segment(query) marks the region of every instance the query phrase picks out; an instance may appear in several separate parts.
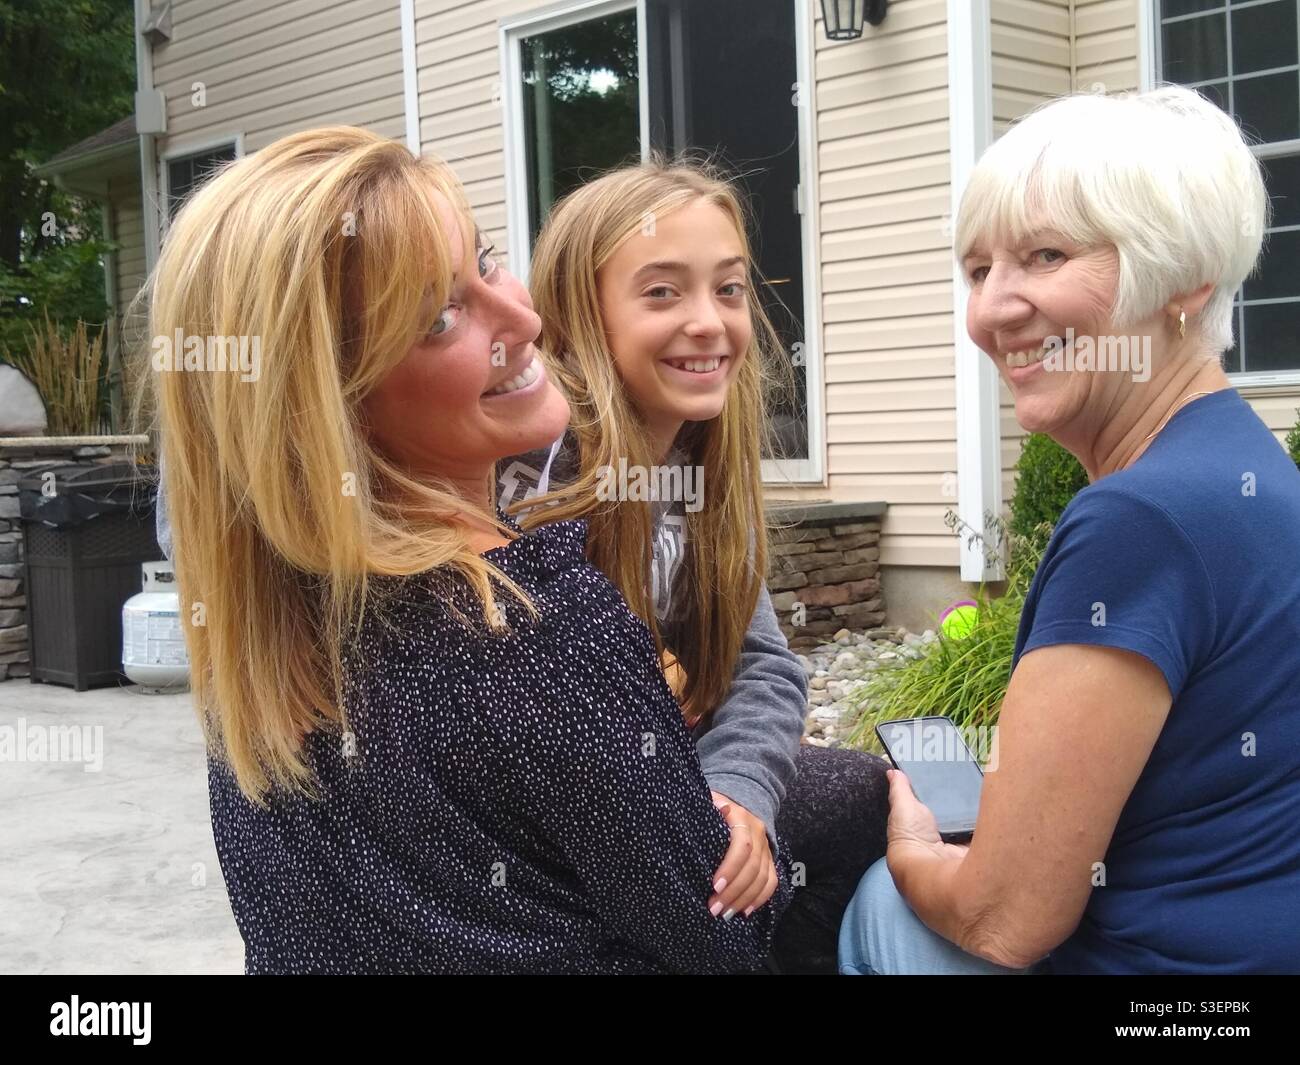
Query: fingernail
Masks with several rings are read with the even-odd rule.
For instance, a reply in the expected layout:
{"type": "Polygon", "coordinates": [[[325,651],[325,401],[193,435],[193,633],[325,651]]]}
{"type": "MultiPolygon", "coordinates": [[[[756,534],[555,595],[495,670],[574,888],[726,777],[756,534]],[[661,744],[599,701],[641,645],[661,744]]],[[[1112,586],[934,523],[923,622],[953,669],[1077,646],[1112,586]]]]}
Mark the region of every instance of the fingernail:
{"type": "Polygon", "coordinates": [[[749,917],[754,910],[754,906],[749,906],[744,912],[744,916],[749,917]]]}
{"type": "Polygon", "coordinates": [[[715,902],[710,908],[710,912],[713,916],[717,917],[721,911],[723,904],[720,902],[715,902]]]}
{"type": "Polygon", "coordinates": [[[720,893],[725,889],[727,882],[726,878],[719,877],[714,883],[713,886],[715,892],[720,893]]]}
{"type": "Polygon", "coordinates": [[[734,908],[728,908],[726,912],[723,915],[724,921],[730,921],[736,912],[734,908]]]}

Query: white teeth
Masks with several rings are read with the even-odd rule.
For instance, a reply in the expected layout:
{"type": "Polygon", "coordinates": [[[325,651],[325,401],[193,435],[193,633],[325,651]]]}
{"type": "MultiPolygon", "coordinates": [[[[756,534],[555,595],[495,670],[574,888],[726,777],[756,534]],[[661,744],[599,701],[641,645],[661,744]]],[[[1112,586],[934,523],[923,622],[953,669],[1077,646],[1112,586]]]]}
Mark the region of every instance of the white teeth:
{"type": "Polygon", "coordinates": [[[502,395],[526,387],[536,381],[540,373],[535,361],[531,361],[528,365],[518,376],[487,392],[486,395],[502,395]]]}
{"type": "Polygon", "coordinates": [[[698,373],[712,372],[718,368],[722,360],[717,357],[707,359],[670,360],[670,364],[676,368],[698,373]]]}
{"type": "Polygon", "coordinates": [[[1006,353],[1005,358],[1007,366],[1013,368],[1027,366],[1034,362],[1042,361],[1046,356],[1047,352],[1045,347],[1041,346],[1035,349],[1006,353]]]}

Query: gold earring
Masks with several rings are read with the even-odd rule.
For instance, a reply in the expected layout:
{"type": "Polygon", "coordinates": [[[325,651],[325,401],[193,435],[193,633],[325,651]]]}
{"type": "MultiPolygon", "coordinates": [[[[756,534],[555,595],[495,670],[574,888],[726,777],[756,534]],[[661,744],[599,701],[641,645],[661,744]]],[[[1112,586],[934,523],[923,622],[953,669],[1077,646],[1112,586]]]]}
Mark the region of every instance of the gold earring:
{"type": "Polygon", "coordinates": [[[1179,327],[1180,339],[1185,339],[1186,325],[1186,317],[1185,310],[1180,311],[1179,322],[1179,327]]]}

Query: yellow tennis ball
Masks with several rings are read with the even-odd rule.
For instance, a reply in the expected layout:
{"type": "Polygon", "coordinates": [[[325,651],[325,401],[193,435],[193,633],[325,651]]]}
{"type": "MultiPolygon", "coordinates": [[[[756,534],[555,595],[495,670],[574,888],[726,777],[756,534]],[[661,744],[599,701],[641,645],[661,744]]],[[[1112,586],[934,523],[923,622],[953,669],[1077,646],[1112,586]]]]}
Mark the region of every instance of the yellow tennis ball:
{"type": "Polygon", "coordinates": [[[966,601],[954,605],[944,612],[940,619],[940,630],[945,637],[955,640],[966,638],[974,628],[979,616],[977,603],[966,601]]]}

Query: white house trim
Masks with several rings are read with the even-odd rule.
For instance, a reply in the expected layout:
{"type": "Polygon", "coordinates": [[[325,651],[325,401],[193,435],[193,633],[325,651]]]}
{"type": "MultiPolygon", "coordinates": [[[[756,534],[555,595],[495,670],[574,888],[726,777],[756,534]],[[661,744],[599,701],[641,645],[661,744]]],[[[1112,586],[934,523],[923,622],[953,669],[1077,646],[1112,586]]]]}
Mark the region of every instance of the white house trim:
{"type": "Polygon", "coordinates": [[[416,42],[416,25],[414,0],[400,0],[399,12],[402,58],[405,129],[406,145],[411,152],[418,155],[421,149],[418,76],[416,42]]]}
{"type": "Polygon", "coordinates": [[[820,275],[820,234],[816,132],[815,21],[808,0],[794,0],[796,75],[799,97],[797,112],[800,167],[799,205],[801,229],[804,320],[803,353],[807,396],[808,459],[764,460],[763,479],[768,486],[777,487],[783,484],[827,484],[824,378],[820,275]]]}
{"type": "MultiPolygon", "coordinates": [[[[955,399],[957,447],[957,514],[969,529],[982,534],[985,530],[985,515],[1001,515],[1000,380],[991,360],[974,345],[966,331],[967,286],[960,263],[953,261],[953,336],[955,360],[955,399]]],[[[950,218],[955,221],[968,178],[982,152],[993,141],[992,65],[990,0],[947,0],[951,182],[950,218]]],[[[961,579],[974,582],[999,579],[1003,575],[1002,558],[989,559],[981,543],[964,534],[959,539],[961,579]]]]}

